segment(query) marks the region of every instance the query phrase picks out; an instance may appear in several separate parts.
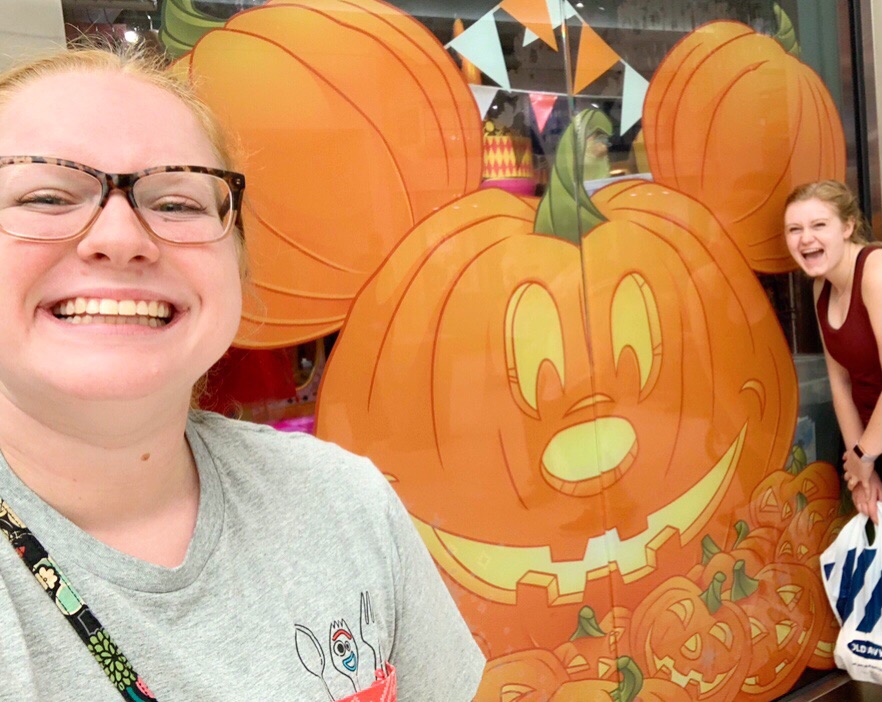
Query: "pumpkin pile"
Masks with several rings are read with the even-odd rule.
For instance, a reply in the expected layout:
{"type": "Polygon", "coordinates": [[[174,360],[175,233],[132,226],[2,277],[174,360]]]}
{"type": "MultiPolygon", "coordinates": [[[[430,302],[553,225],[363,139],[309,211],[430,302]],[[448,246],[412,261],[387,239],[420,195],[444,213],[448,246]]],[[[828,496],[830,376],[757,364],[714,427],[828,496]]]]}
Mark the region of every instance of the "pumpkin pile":
{"type": "Polygon", "coordinates": [[[752,699],[762,702],[786,692],[806,666],[830,667],[834,631],[814,563],[840,523],[837,481],[829,466],[788,459],[798,410],[796,371],[777,318],[753,272],[788,269],[778,224],[782,196],[799,180],[839,176],[845,167],[841,127],[826,89],[808,68],[741,24],[713,22],[683,39],[662,65],[650,85],[644,116],[645,143],[656,182],[621,180],[589,196],[581,189],[582,141],[604,121],[590,112],[575,116],[544,201],[479,188],[482,131],[474,100],[456,65],[427,29],[381,0],[274,0],[205,35],[177,65],[242,140],[249,188],[243,211],[258,298],[247,298],[238,345],[269,348],[299,343],[342,328],[319,389],[316,434],[372,459],[398,491],[489,662],[479,701],[614,700],[618,702],[752,699]]]}

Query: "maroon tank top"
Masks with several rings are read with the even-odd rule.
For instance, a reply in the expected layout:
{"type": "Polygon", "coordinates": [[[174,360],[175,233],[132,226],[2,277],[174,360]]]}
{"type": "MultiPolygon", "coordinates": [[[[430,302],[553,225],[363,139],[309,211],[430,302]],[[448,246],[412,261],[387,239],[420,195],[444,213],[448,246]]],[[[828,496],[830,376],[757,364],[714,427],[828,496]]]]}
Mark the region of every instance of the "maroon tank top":
{"type": "Polygon", "coordinates": [[[867,309],[863,301],[861,292],[863,272],[866,258],[875,248],[865,247],[859,253],[856,262],[850,302],[846,318],[839,329],[832,328],[828,321],[828,309],[831,286],[830,281],[825,281],[817,302],[817,314],[827,350],[836,361],[847,370],[851,380],[852,396],[862,422],[866,426],[882,391],[882,369],[879,352],[867,309]]]}

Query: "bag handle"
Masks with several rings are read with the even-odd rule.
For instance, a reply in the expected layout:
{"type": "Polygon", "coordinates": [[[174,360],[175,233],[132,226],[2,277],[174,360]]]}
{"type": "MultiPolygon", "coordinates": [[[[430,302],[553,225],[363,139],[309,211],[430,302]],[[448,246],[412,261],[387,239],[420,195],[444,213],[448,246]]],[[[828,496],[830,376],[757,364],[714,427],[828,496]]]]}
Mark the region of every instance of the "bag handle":
{"type": "Polygon", "coordinates": [[[82,598],[68,580],[42,544],[2,498],[0,498],[0,530],[40,585],[72,627],[124,699],[130,702],[156,702],[156,698],[82,598]]]}

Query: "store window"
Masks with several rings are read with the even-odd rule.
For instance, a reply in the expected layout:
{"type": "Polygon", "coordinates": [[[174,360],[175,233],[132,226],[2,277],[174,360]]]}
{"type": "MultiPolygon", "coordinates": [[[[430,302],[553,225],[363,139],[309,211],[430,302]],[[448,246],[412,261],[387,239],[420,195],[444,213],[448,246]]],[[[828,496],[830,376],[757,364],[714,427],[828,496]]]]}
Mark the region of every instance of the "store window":
{"type": "Polygon", "coordinates": [[[796,272],[780,234],[783,199],[800,182],[830,177],[859,189],[867,175],[858,167],[848,10],[823,0],[680,1],[638,0],[302,0],[62,0],[66,40],[93,35],[152,47],[168,56],[170,70],[189,76],[239,140],[249,189],[243,218],[253,263],[238,341],[209,376],[204,406],[287,430],[308,430],[373,459],[403,500],[490,664],[484,695],[495,701],[531,688],[548,697],[564,687],[583,696],[640,679],[662,699],[775,699],[833,667],[834,620],[822,598],[817,557],[846,519],[836,470],[841,452],[808,279],[796,272]]]}

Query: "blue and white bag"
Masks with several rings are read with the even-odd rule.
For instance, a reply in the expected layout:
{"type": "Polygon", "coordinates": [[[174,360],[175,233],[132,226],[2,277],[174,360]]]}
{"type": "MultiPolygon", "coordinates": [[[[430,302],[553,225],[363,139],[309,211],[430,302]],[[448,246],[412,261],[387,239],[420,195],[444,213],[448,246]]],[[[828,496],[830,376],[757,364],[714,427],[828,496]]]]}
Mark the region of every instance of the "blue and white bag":
{"type": "MultiPolygon", "coordinates": [[[[858,514],[847,523],[834,542],[821,556],[822,579],[831,605],[842,627],[837,639],[834,657],[837,666],[847,671],[852,678],[882,685],[882,544],[877,529],[872,544],[868,541],[867,530],[868,517],[858,514]]],[[[882,517],[882,501],[877,506],[882,517]]]]}

